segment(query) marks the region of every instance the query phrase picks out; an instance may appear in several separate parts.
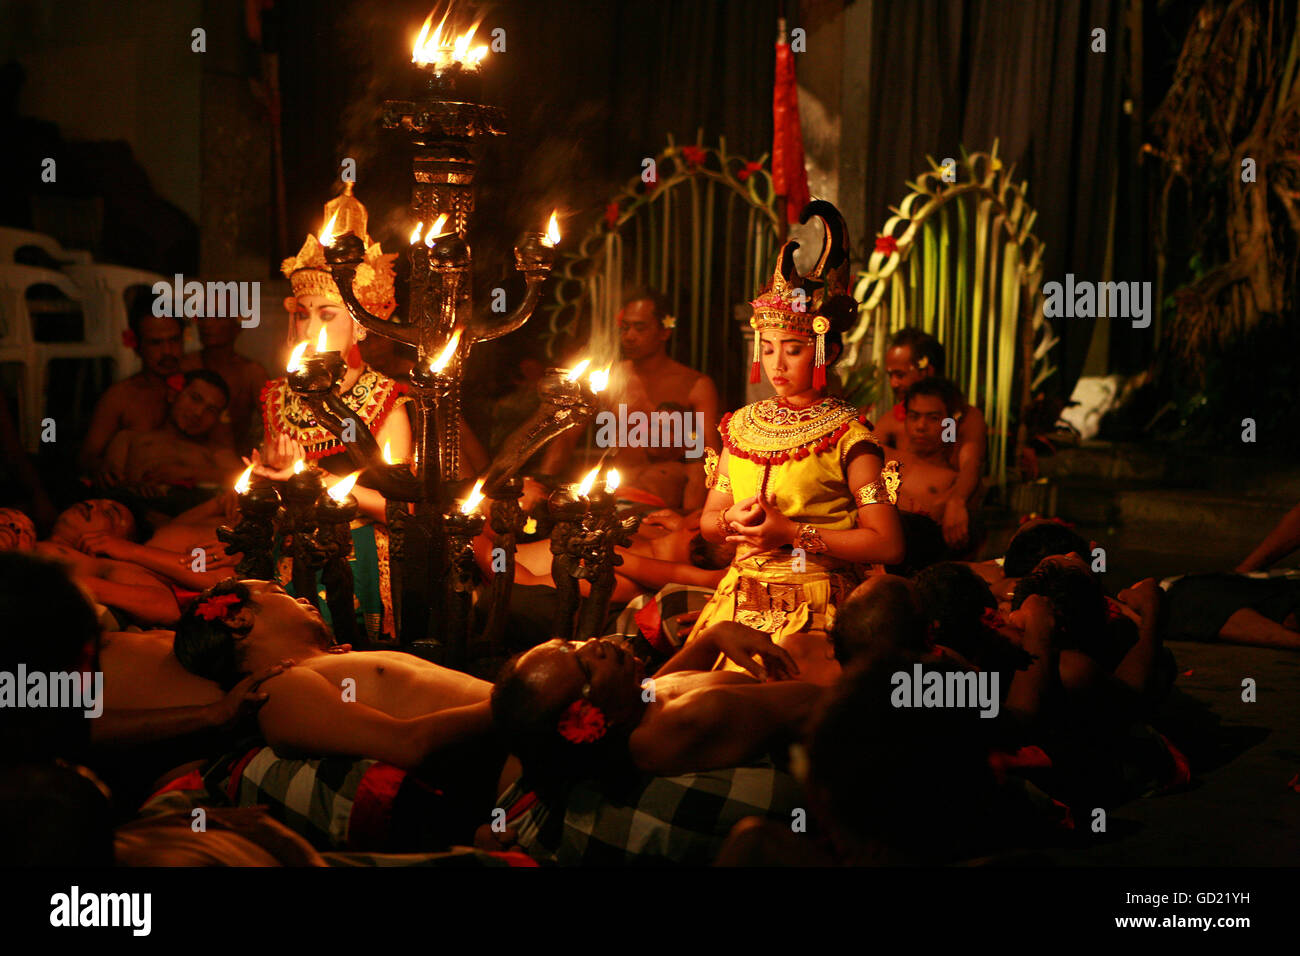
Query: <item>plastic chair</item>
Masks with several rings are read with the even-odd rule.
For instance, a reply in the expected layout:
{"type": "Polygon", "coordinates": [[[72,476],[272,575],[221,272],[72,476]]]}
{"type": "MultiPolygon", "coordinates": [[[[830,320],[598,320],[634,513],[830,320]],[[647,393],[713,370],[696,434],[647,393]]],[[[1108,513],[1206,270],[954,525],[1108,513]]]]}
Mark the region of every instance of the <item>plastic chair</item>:
{"type": "Polygon", "coordinates": [[[0,362],[14,362],[22,365],[19,408],[15,411],[24,445],[29,451],[36,451],[44,407],[47,362],[52,357],[93,357],[102,353],[102,348],[78,343],[39,343],[35,340],[33,320],[28,301],[29,290],[40,285],[52,285],[70,300],[81,303],[82,291],[69,277],[58,271],[13,264],[0,264],[0,362]]]}
{"type": "Polygon", "coordinates": [[[90,251],[66,249],[54,238],[43,233],[0,226],[0,264],[15,264],[15,257],[18,251],[25,247],[35,247],[44,251],[50,258],[60,263],[88,263],[93,260],[90,251]]]}
{"type": "Polygon", "coordinates": [[[114,378],[119,381],[139,370],[139,356],[122,342],[122,333],[128,328],[126,296],[127,291],[136,286],[152,287],[156,282],[172,283],[172,279],[155,273],[122,266],[102,263],[73,263],[62,269],[81,289],[87,315],[87,342],[93,342],[102,348],[103,353],[114,359],[114,378]]]}

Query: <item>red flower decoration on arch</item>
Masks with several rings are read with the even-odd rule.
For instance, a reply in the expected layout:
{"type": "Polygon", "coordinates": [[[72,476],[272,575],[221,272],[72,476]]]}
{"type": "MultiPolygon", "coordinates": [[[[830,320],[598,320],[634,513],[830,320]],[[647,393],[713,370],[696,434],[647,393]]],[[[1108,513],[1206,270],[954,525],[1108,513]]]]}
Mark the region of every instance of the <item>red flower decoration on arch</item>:
{"type": "Polygon", "coordinates": [[[892,236],[878,236],[875,241],[874,251],[889,255],[897,252],[898,246],[898,242],[896,238],[892,236]]]}
{"type": "Polygon", "coordinates": [[[745,182],[752,175],[762,169],[762,162],[747,162],[736,174],[736,178],[741,182],[745,182]]]}
{"type": "Polygon", "coordinates": [[[615,229],[620,213],[620,208],[618,202],[610,202],[606,208],[604,218],[609,229],[615,229]]]}
{"type": "Polygon", "coordinates": [[[608,727],[606,717],[601,709],[586,699],[578,699],[569,705],[564,712],[557,726],[559,733],[567,740],[576,744],[591,743],[600,739],[606,734],[608,727]]]}
{"type": "Polygon", "coordinates": [[[707,158],[707,152],[703,147],[687,145],[680,148],[681,155],[685,158],[690,165],[699,166],[703,164],[707,158]]]}

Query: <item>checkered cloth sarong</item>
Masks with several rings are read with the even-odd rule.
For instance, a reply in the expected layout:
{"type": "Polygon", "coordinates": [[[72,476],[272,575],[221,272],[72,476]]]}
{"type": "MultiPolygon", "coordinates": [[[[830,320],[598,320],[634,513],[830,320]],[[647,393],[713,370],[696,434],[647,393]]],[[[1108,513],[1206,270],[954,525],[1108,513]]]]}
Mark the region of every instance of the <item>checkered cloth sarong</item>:
{"type": "Polygon", "coordinates": [[[236,806],[266,805],[271,816],[311,842],[317,849],[370,849],[386,841],[387,808],[405,776],[405,772],[376,760],[342,757],[291,759],[278,757],[270,746],[242,749],[216,762],[203,776],[209,792],[236,806]]]}
{"type": "Polygon", "coordinates": [[[500,797],[499,805],[506,810],[507,826],[516,830],[520,847],[536,860],[564,865],[622,865],[666,862],[705,865],[713,861],[732,827],[744,817],[759,816],[790,823],[793,810],[806,804],[795,779],[766,762],[758,765],[665,777],[645,775],[626,803],[599,791],[593,783],[578,784],[570,793],[564,807],[552,807],[516,784],[500,797]]]}

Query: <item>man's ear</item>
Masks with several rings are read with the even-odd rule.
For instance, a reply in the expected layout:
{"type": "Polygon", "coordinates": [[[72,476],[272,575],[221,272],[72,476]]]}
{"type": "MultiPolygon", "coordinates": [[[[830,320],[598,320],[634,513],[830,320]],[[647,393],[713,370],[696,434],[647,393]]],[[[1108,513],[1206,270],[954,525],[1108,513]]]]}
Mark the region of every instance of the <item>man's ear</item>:
{"type": "Polygon", "coordinates": [[[254,624],[255,616],[250,606],[246,604],[236,612],[226,617],[224,623],[232,630],[237,632],[242,636],[246,636],[251,630],[254,624]]]}

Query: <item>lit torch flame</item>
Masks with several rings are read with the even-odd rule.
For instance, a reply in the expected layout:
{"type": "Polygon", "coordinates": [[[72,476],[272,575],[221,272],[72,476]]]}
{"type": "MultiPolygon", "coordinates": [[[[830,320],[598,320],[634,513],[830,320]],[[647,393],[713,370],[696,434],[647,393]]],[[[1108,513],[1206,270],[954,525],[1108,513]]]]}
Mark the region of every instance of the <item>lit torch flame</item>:
{"type": "Polygon", "coordinates": [[[558,224],[557,213],[553,211],[549,220],[544,241],[545,244],[552,247],[556,246],[560,240],[561,236],[558,224]]]}
{"type": "Polygon", "coordinates": [[[301,474],[306,467],[305,460],[300,458],[294,462],[293,469],[293,474],[301,474]]]}
{"type": "Polygon", "coordinates": [[[572,382],[577,380],[590,364],[591,360],[589,358],[583,360],[576,366],[572,369],[566,377],[566,380],[572,382]]]}
{"type": "Polygon", "coordinates": [[[412,62],[421,65],[433,64],[439,68],[445,68],[457,63],[468,69],[478,69],[488,52],[488,46],[481,44],[471,49],[471,44],[480,22],[476,22],[465,32],[455,37],[444,37],[442,32],[450,12],[450,6],[430,36],[433,12],[427,17],[414,44],[412,62]]]}
{"type": "Polygon", "coordinates": [[[303,355],[309,343],[305,340],[296,345],[291,354],[287,368],[288,373],[298,371],[301,367],[303,355]]]}
{"type": "Polygon", "coordinates": [[[328,494],[336,503],[342,503],[354,486],[360,474],[359,470],[342,479],[328,490],[328,494]]]}
{"type": "Polygon", "coordinates": [[[391,441],[386,441],[383,448],[382,456],[385,463],[391,465],[395,463],[392,457],[391,450],[391,441]]]}
{"type": "Polygon", "coordinates": [[[618,487],[620,483],[620,476],[617,468],[611,468],[606,475],[605,490],[608,494],[614,492],[618,487]]]}
{"type": "Polygon", "coordinates": [[[436,240],[444,234],[444,228],[448,218],[448,214],[442,213],[432,224],[425,236],[425,245],[431,248],[436,240]]]}
{"type": "Polygon", "coordinates": [[[442,352],[430,365],[432,371],[438,373],[443,372],[454,356],[456,352],[461,336],[461,330],[458,328],[455,332],[442,352]]]}
{"type": "Polygon", "coordinates": [[[473,513],[484,498],[481,490],[485,479],[479,478],[469,495],[461,504],[460,508],[461,514],[468,515],[473,513]]]}
{"type": "Polygon", "coordinates": [[[253,471],[253,467],[251,464],[241,475],[234,485],[234,489],[238,494],[243,495],[247,494],[251,485],[251,476],[253,471]]]}
{"type": "Polygon", "coordinates": [[[610,370],[611,366],[607,365],[605,368],[593,371],[589,377],[589,385],[593,393],[598,393],[604,390],[608,385],[610,370]]]}
{"type": "Polygon", "coordinates": [[[599,472],[599,464],[583,478],[577,489],[577,494],[581,497],[587,497],[589,494],[599,472]]]}
{"type": "Polygon", "coordinates": [[[328,342],[325,328],[321,328],[317,339],[315,352],[318,354],[328,351],[328,342]]]}
{"type": "Polygon", "coordinates": [[[423,227],[423,223],[421,220],[415,228],[410,236],[409,243],[413,244],[419,241],[421,237],[421,232],[423,227]]]}
{"type": "Polygon", "coordinates": [[[331,246],[335,240],[334,232],[333,231],[338,213],[334,214],[324,227],[319,237],[319,241],[322,246],[327,247],[331,246]]]}

